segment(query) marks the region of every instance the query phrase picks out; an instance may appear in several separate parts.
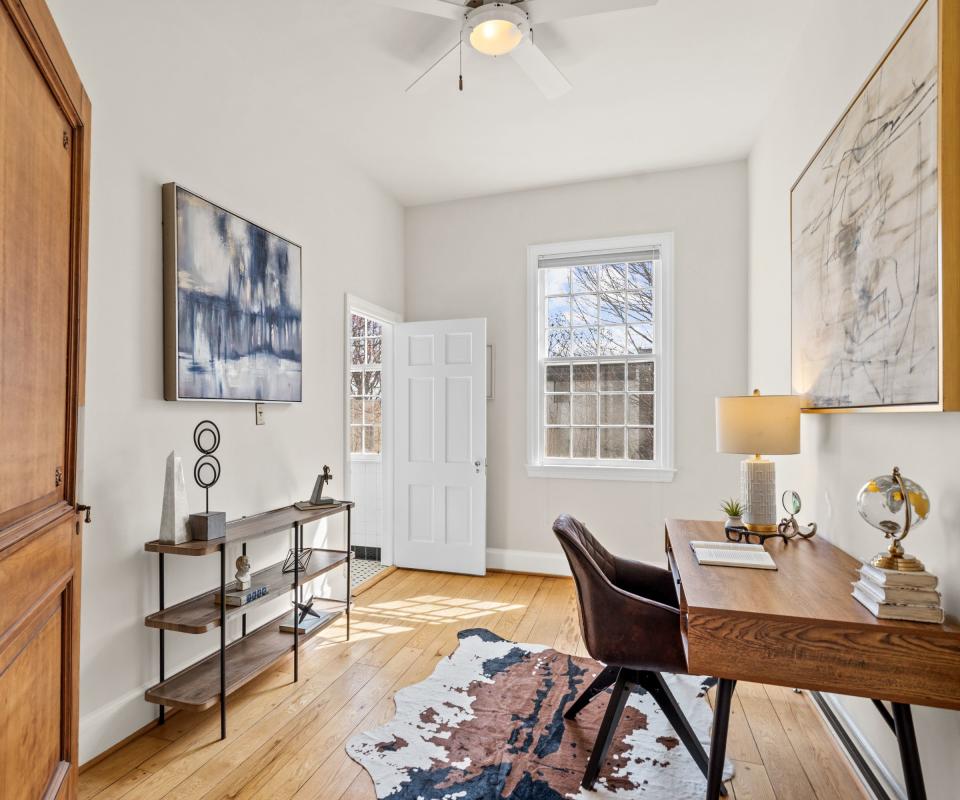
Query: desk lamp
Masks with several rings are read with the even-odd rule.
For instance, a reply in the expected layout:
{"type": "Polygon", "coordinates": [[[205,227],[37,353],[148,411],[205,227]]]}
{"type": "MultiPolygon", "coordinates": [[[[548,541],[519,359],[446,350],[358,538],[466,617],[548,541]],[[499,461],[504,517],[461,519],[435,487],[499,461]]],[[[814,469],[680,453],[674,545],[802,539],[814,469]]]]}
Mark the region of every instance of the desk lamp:
{"type": "Polygon", "coordinates": [[[721,453],[752,454],[741,462],[741,498],[745,506],[744,523],[750,532],[777,532],[777,517],[775,463],[762,456],[769,455],[796,454],[800,452],[800,413],[803,403],[802,396],[786,395],[761,396],[758,389],[750,396],[716,397],[716,450],[721,453]]]}

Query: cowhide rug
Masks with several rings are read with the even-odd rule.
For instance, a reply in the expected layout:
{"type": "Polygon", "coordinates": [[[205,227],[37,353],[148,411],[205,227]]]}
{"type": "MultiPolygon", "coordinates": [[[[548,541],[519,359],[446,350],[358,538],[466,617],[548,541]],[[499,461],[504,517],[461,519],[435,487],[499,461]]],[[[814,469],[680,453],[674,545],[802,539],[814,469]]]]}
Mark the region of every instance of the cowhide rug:
{"type": "MultiPolygon", "coordinates": [[[[564,710],[601,670],[597,661],[562,654],[545,646],[513,643],[483,629],[461,631],[459,649],[439,663],[429,679],[396,692],[396,716],[381,728],[355,736],[347,745],[347,753],[372,775],[378,798],[396,800],[544,800],[612,798],[619,800],[701,800],[705,790],[704,777],[655,702],[645,693],[632,692],[594,791],[585,791],[579,786],[609,695],[596,697],[572,722],[562,719],[564,710]]],[[[664,676],[681,707],[708,751],[712,713],[704,695],[713,681],[691,676],[664,676]]],[[[727,762],[725,779],[734,772],[727,762]]]]}

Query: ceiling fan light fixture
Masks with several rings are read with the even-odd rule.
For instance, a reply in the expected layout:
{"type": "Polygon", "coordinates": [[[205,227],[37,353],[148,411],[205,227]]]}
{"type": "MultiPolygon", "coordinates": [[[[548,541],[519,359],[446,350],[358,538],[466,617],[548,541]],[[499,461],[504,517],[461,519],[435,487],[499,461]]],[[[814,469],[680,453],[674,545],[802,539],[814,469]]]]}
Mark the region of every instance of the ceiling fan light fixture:
{"type": "Polygon", "coordinates": [[[473,10],[468,16],[464,31],[472,47],[482,54],[495,57],[508,54],[521,44],[524,37],[530,30],[527,15],[521,10],[509,4],[489,3],[473,10]]]}

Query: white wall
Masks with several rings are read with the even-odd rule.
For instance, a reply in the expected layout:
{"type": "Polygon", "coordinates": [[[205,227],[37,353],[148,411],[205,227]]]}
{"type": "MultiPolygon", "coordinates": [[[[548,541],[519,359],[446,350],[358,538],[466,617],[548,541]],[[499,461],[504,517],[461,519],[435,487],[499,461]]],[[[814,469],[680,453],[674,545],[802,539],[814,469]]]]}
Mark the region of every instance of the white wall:
{"type": "MultiPolygon", "coordinates": [[[[822,16],[805,34],[798,54],[784,77],[779,99],[769,115],[750,157],[750,377],[764,392],[790,391],[790,281],[789,188],[909,16],[916,0],[846,0],[826,5],[822,16]]],[[[803,419],[803,455],[780,460],[779,488],[796,487],[805,499],[804,517],[819,521],[821,533],[857,557],[867,557],[883,548],[882,537],[859,518],[855,505],[856,492],[868,478],[890,470],[895,463],[927,489],[932,498],[932,517],[909,539],[909,547],[941,578],[947,612],[960,614],[960,542],[956,521],[960,515],[960,480],[956,444],[960,439],[960,414],[809,415],[803,419]]],[[[960,782],[960,762],[954,757],[960,729],[960,714],[917,708],[915,714],[929,797],[953,797],[960,782]]],[[[895,741],[868,701],[846,698],[839,701],[894,774],[900,774],[895,741]]]]}
{"type": "Polygon", "coordinates": [[[488,317],[488,337],[496,352],[495,400],[488,402],[488,547],[550,554],[525,564],[533,570],[563,563],[550,524],[563,511],[583,519],[613,551],[658,563],[663,561],[663,518],[670,515],[717,518],[720,496],[735,494],[738,478],[737,458],[714,453],[713,396],[742,393],[746,387],[746,164],[739,162],[707,167],[635,176],[414,208],[406,216],[406,319],[488,317]],[[530,478],[526,476],[526,247],[531,244],[667,231],[675,232],[676,478],[672,484],[530,478]]]}
{"type": "MultiPolygon", "coordinates": [[[[54,0],[50,6],[93,102],[93,130],[87,396],[82,500],[93,505],[94,523],[85,530],[81,651],[81,763],[148,722],[157,712],[141,695],[157,676],[158,634],[144,626],[143,617],[157,608],[157,556],[143,552],[143,543],[157,536],[165,456],[174,447],[184,457],[188,475],[193,463],[192,428],[203,417],[220,424],[222,477],[211,493],[211,505],[235,518],[307,498],[322,464],[343,465],[344,292],[350,292],[402,312],[403,209],[369,180],[326,154],[322,131],[300,124],[295,109],[260,81],[255,49],[217,35],[216,20],[194,3],[188,15],[181,4],[98,0],[84,3],[54,0]],[[255,427],[251,404],[169,403],[162,401],[161,183],[175,180],[303,245],[304,404],[267,406],[265,427],[255,427]]],[[[209,588],[219,576],[216,556],[201,559],[167,558],[168,604],[209,588]]],[[[198,637],[167,633],[168,672],[219,643],[217,632],[198,637]]],[[[288,545],[284,536],[250,544],[255,569],[276,560],[288,545]]],[[[287,596],[268,605],[268,616],[281,613],[287,596]]],[[[201,509],[201,493],[191,488],[191,507],[201,509]]],[[[336,474],[333,494],[343,485],[336,474]]]]}

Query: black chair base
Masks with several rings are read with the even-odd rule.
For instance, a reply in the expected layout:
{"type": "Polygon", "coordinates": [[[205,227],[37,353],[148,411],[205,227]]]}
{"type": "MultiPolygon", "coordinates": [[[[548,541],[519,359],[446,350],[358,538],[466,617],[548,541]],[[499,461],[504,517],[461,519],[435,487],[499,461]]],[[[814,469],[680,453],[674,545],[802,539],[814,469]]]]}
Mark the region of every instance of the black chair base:
{"type": "MultiPolygon", "coordinates": [[[[703,747],[662,676],[659,672],[606,666],[565,712],[564,719],[572,719],[599,694],[613,684],[613,689],[581,785],[588,790],[593,789],[622,715],[628,697],[631,691],[641,687],[655,700],[705,776],[708,772],[708,759],[703,747]]],[[[720,794],[726,796],[726,790],[721,785],[720,794]]]]}

